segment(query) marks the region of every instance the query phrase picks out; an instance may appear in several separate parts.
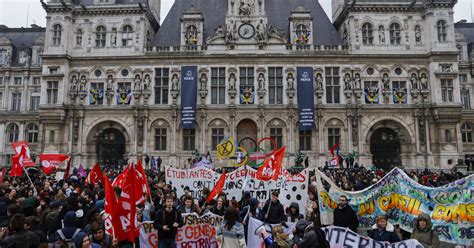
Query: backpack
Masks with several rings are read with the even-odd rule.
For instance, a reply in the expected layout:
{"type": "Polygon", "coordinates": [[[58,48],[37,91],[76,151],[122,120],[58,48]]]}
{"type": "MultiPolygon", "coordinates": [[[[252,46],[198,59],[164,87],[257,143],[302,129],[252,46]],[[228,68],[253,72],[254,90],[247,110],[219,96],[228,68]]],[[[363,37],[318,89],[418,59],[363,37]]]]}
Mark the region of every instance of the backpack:
{"type": "Polygon", "coordinates": [[[75,248],[75,245],[73,240],[74,238],[81,230],[78,228],[70,239],[66,238],[64,234],[61,230],[57,230],[59,237],[60,235],[60,240],[57,241],[51,244],[50,244],[48,248],[75,248]]]}

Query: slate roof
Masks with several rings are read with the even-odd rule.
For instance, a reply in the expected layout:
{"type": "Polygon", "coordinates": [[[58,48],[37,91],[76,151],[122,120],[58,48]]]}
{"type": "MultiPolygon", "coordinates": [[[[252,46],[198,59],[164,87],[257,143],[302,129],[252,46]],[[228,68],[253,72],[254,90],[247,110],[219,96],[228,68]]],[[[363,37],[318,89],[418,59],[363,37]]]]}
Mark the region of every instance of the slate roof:
{"type": "MultiPolygon", "coordinates": [[[[183,12],[192,6],[201,11],[204,18],[204,41],[210,36],[219,25],[225,26],[225,17],[227,10],[228,1],[224,0],[176,0],[173,5],[157,33],[154,38],[153,43],[154,46],[180,46],[180,40],[181,25],[180,20],[183,12]]],[[[268,25],[273,25],[277,28],[284,31],[289,40],[289,23],[288,19],[292,10],[299,6],[302,6],[310,11],[313,18],[313,39],[315,45],[344,45],[336,30],[317,0],[267,0],[265,4],[266,12],[268,19],[268,25]]]]}
{"type": "Polygon", "coordinates": [[[467,43],[470,44],[474,43],[474,23],[461,23],[457,22],[459,23],[455,23],[455,29],[459,32],[463,34],[466,39],[467,43]]]}
{"type": "Polygon", "coordinates": [[[40,27],[37,27],[33,28],[0,28],[0,38],[4,37],[9,39],[15,47],[31,47],[36,40],[41,37],[45,37],[45,28],[40,27]]]}

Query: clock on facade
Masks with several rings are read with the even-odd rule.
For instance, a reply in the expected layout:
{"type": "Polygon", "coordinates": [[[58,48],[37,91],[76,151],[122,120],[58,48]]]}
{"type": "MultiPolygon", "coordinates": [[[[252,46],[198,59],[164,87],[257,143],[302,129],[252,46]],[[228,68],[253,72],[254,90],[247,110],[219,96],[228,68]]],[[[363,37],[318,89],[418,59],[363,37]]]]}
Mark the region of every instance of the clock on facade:
{"type": "Polygon", "coordinates": [[[242,24],[239,28],[238,30],[239,34],[240,37],[244,39],[251,39],[255,34],[255,29],[253,25],[249,24],[242,24]]]}

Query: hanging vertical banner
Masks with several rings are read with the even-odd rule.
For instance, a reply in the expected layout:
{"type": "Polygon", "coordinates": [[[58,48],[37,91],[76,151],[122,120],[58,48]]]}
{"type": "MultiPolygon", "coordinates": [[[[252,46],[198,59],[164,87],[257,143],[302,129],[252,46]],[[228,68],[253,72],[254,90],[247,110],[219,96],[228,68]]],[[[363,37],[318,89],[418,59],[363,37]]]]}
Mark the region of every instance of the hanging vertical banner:
{"type": "Polygon", "coordinates": [[[309,67],[297,67],[297,91],[298,97],[299,119],[299,129],[304,131],[309,130],[313,130],[314,126],[314,102],[313,79],[313,68],[309,67]]]}
{"type": "Polygon", "coordinates": [[[197,92],[197,66],[182,66],[181,69],[181,127],[184,129],[195,129],[196,117],[197,92]]]}

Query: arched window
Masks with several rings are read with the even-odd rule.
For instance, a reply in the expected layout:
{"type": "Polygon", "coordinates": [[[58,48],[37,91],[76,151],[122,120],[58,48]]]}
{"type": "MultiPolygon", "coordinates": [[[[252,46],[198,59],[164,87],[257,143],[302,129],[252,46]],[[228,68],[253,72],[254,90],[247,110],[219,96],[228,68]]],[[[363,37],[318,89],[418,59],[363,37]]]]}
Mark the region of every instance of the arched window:
{"type": "Polygon", "coordinates": [[[364,23],[362,27],[362,36],[363,44],[366,45],[372,45],[373,43],[373,27],[371,23],[364,23]]]}
{"type": "Polygon", "coordinates": [[[124,25],[122,29],[122,46],[132,46],[133,36],[133,28],[129,25],[124,25]]]}
{"type": "Polygon", "coordinates": [[[196,26],[194,25],[190,25],[186,27],[185,40],[187,45],[194,45],[198,43],[198,30],[196,26]]]}
{"type": "Polygon", "coordinates": [[[447,29],[446,21],[442,20],[439,20],[437,23],[437,27],[438,41],[441,42],[446,42],[447,34],[446,28],[447,29]]]}
{"type": "Polygon", "coordinates": [[[472,143],[472,135],[473,131],[471,125],[467,123],[464,123],[461,128],[462,138],[462,142],[465,143],[472,143]]]}
{"type": "Polygon", "coordinates": [[[53,26],[53,38],[52,36],[53,41],[53,45],[55,46],[59,46],[61,43],[62,28],[60,24],[56,24],[54,25],[53,26]]]}
{"type": "Polygon", "coordinates": [[[82,29],[78,29],[76,33],[76,46],[82,46],[82,36],[83,34],[82,29]]]}
{"type": "Polygon", "coordinates": [[[19,128],[17,124],[13,123],[12,123],[8,125],[7,130],[7,135],[9,143],[18,141],[19,137],[19,128]]]}
{"type": "Polygon", "coordinates": [[[307,44],[309,40],[309,31],[306,25],[302,24],[298,24],[295,31],[297,44],[307,44]]]}
{"type": "Polygon", "coordinates": [[[401,31],[400,24],[398,23],[392,23],[390,26],[390,43],[393,45],[397,45],[401,44],[401,31]]]}
{"type": "Polygon", "coordinates": [[[106,41],[106,28],[103,26],[98,26],[96,29],[96,47],[105,47],[106,41]]]}
{"type": "Polygon", "coordinates": [[[38,141],[38,137],[39,129],[37,125],[35,124],[29,124],[26,129],[26,136],[28,143],[37,143],[38,141]]]}

